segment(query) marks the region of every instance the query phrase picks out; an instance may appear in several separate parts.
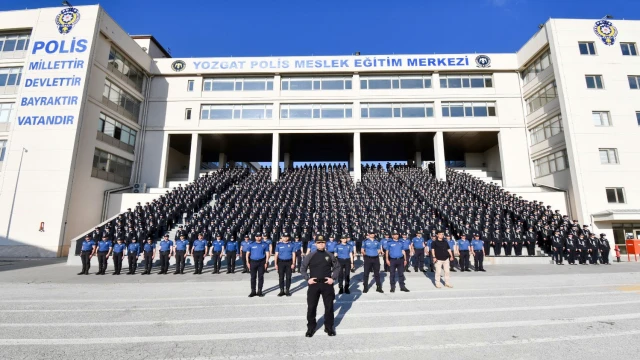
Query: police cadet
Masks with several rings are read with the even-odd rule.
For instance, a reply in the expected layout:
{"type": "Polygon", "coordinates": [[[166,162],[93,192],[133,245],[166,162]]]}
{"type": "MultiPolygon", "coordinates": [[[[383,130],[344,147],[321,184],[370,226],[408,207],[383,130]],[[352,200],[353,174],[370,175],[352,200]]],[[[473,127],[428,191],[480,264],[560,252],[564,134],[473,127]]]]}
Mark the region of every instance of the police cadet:
{"type": "Polygon", "coordinates": [[[82,242],[81,253],[82,267],[82,271],[77,275],[89,275],[90,263],[91,259],[94,255],[96,251],[96,243],[92,238],[92,234],[87,234],[84,241],[82,242]]]}
{"type": "MultiPolygon", "coordinates": [[[[386,249],[386,245],[390,240],[391,242],[390,234],[387,232],[384,233],[384,239],[383,237],[380,241],[380,246],[382,251],[382,255],[384,255],[384,251],[385,247],[386,249]]],[[[384,256],[383,257],[383,272],[385,272],[389,271],[389,267],[384,258],[384,256]]]]}
{"type": "Polygon", "coordinates": [[[559,234],[559,230],[555,230],[555,234],[552,238],[552,245],[553,255],[555,259],[557,265],[563,265],[564,240],[559,234]]]}
{"type": "Polygon", "coordinates": [[[287,296],[291,296],[290,290],[292,270],[294,269],[295,255],[295,248],[293,244],[289,242],[289,233],[283,233],[281,241],[276,244],[275,249],[275,257],[274,261],[276,270],[279,276],[279,283],[280,291],[277,296],[281,297],[285,295],[287,296]]]}
{"type": "Polygon", "coordinates": [[[577,253],[579,257],[579,264],[586,265],[587,265],[588,245],[585,238],[583,234],[580,234],[578,239],[577,242],[577,253]]]}
{"type": "Polygon", "coordinates": [[[383,293],[380,277],[380,262],[379,257],[382,252],[380,243],[375,238],[375,232],[370,229],[368,238],[362,244],[361,252],[364,259],[364,274],[363,293],[367,293],[369,289],[369,273],[373,270],[376,287],[377,292],[383,293]]]}
{"type": "Polygon", "coordinates": [[[411,255],[411,247],[412,241],[408,238],[408,234],[404,233],[402,235],[402,239],[399,240],[403,243],[403,249],[405,253],[405,263],[404,272],[411,272],[409,268],[410,267],[411,255]]]}
{"type": "Polygon", "coordinates": [[[426,269],[424,267],[425,244],[425,240],[422,236],[422,231],[417,231],[415,237],[411,241],[411,254],[414,258],[414,271],[418,273],[418,270],[422,272],[426,272],[426,269]]]}
{"type": "Polygon", "coordinates": [[[302,260],[302,242],[300,241],[300,237],[299,235],[295,235],[295,239],[293,244],[294,246],[295,260],[294,265],[294,270],[297,270],[298,273],[300,273],[301,264],[302,260]]]}
{"type": "Polygon", "coordinates": [[[473,234],[474,239],[470,242],[473,250],[474,258],[474,271],[480,271],[485,272],[483,265],[483,261],[485,254],[484,240],[480,240],[478,232],[473,234]]]}
{"type": "Polygon", "coordinates": [[[575,262],[576,249],[577,243],[576,239],[573,238],[574,234],[573,233],[569,233],[567,234],[566,245],[566,249],[568,253],[568,261],[569,265],[576,265],[575,262]]]}
{"type": "Polygon", "coordinates": [[[385,254],[385,261],[390,270],[390,292],[395,292],[396,278],[396,274],[398,277],[398,281],[400,284],[401,291],[406,292],[410,292],[405,286],[405,282],[404,269],[406,264],[405,251],[403,250],[404,246],[403,242],[399,240],[399,235],[397,231],[393,231],[392,236],[392,240],[386,243],[385,254]]]}
{"type": "Polygon", "coordinates": [[[588,245],[591,264],[593,264],[598,265],[599,247],[599,242],[594,233],[589,233],[589,237],[587,241],[587,245],[588,245]]]}
{"type": "MultiPolygon", "coordinates": [[[[265,238],[263,239],[263,243],[266,244],[270,255],[274,253],[274,249],[273,240],[267,235],[269,234],[265,234],[265,238]]],[[[269,265],[269,261],[270,257],[268,258],[266,262],[266,266],[264,271],[265,273],[269,273],[268,267],[269,265]]]]}
{"type": "Polygon", "coordinates": [[[466,233],[461,234],[461,239],[457,240],[457,244],[459,255],[459,262],[460,268],[462,272],[470,272],[469,265],[470,267],[470,256],[469,252],[470,242],[466,238],[466,233]]]}
{"type": "Polygon", "coordinates": [[[237,254],[238,244],[234,236],[231,236],[225,245],[225,256],[227,267],[227,274],[235,273],[235,266],[237,254]]]}
{"type": "Polygon", "coordinates": [[[354,269],[354,260],[353,245],[348,244],[348,235],[342,235],[340,244],[336,246],[335,252],[340,268],[338,279],[339,289],[339,294],[350,294],[349,286],[350,284],[350,270],[354,269]]]}
{"type": "Polygon", "coordinates": [[[446,241],[449,245],[451,251],[454,256],[452,260],[449,263],[450,271],[452,272],[456,272],[455,268],[454,267],[455,260],[455,256],[459,255],[456,240],[452,239],[451,235],[450,234],[446,234],[446,241]]]}
{"type": "Polygon", "coordinates": [[[353,240],[349,234],[346,234],[347,238],[347,244],[351,246],[352,250],[353,258],[351,270],[352,273],[355,272],[355,260],[357,255],[356,250],[357,245],[356,241],[353,240]]]}
{"type": "Polygon", "coordinates": [[[609,260],[610,245],[608,240],[606,238],[606,234],[602,233],[601,232],[599,242],[599,246],[601,253],[601,260],[602,264],[605,264],[610,265],[609,260]]]}
{"type": "Polygon", "coordinates": [[[532,256],[535,255],[535,247],[537,238],[537,234],[534,230],[533,226],[529,226],[529,228],[525,235],[525,245],[527,249],[528,256],[532,256]]]}
{"type": "Polygon", "coordinates": [[[250,237],[247,233],[244,237],[244,239],[241,243],[240,248],[240,256],[243,263],[243,269],[242,273],[249,273],[248,262],[246,259],[246,254],[251,243],[250,238],[250,237]]]}
{"type": "Polygon", "coordinates": [[[195,270],[194,275],[202,274],[203,269],[204,265],[204,258],[207,251],[207,242],[204,238],[204,233],[199,233],[197,239],[193,243],[191,247],[191,252],[193,257],[195,270]]]}
{"type": "Polygon", "coordinates": [[[492,236],[487,226],[485,226],[484,229],[480,235],[480,239],[483,241],[484,245],[484,252],[485,256],[490,254],[492,236]]]}
{"type": "Polygon", "coordinates": [[[124,251],[126,247],[126,244],[124,244],[124,239],[118,236],[117,243],[113,245],[112,251],[114,266],[114,271],[113,275],[120,275],[122,267],[122,263],[124,255],[124,251]]]}
{"type": "Polygon", "coordinates": [[[224,250],[225,246],[225,242],[222,238],[221,234],[217,233],[219,234],[214,234],[216,239],[212,241],[210,250],[212,259],[214,263],[214,268],[212,274],[220,274],[221,263],[224,250]]]}
{"type": "Polygon", "coordinates": [[[102,238],[102,240],[98,242],[97,246],[97,250],[99,265],[99,272],[95,275],[104,275],[107,269],[108,259],[111,253],[113,244],[106,233],[102,238]]]}
{"type": "Polygon", "coordinates": [[[188,247],[189,249],[189,242],[186,238],[186,234],[181,234],[178,240],[175,241],[175,246],[176,269],[174,274],[184,274],[185,262],[189,252],[188,247]]]}
{"type": "Polygon", "coordinates": [[[255,241],[248,247],[245,259],[249,264],[249,268],[251,275],[251,292],[248,297],[253,297],[257,295],[263,297],[262,289],[264,281],[264,273],[268,265],[269,257],[270,259],[269,245],[262,241],[261,233],[255,233],[255,241]],[[256,277],[258,282],[258,290],[256,293],[256,277]]]}
{"type": "Polygon", "coordinates": [[[428,255],[429,256],[425,257],[429,259],[429,269],[431,272],[435,272],[434,263],[435,263],[434,259],[432,255],[432,245],[435,240],[436,242],[436,236],[434,233],[428,241],[427,239],[426,248],[427,252],[428,250],[428,255]]]}
{"type": "Polygon", "coordinates": [[[494,252],[494,256],[499,256],[501,255],[502,241],[501,237],[500,230],[499,228],[496,228],[493,235],[492,236],[491,241],[491,245],[493,248],[494,252]]]}
{"type": "Polygon", "coordinates": [[[158,275],[163,274],[167,274],[170,262],[170,258],[172,257],[174,249],[173,245],[173,241],[169,240],[169,234],[165,234],[159,244],[160,249],[159,250],[161,269],[158,275]]]}
{"type": "Polygon", "coordinates": [[[334,253],[335,253],[336,246],[338,245],[338,242],[335,241],[335,237],[336,236],[333,235],[329,236],[329,241],[327,242],[325,247],[327,252],[334,253]]]}
{"type": "Polygon", "coordinates": [[[156,245],[151,241],[153,240],[152,236],[148,236],[146,242],[143,247],[143,251],[145,263],[145,271],[141,275],[149,275],[151,272],[153,264],[155,257],[155,253],[156,245]]]}
{"type": "Polygon", "coordinates": [[[133,236],[130,240],[130,242],[127,247],[127,253],[129,268],[129,272],[126,274],[128,275],[136,274],[135,273],[137,269],[137,263],[140,252],[140,244],[137,243],[137,237],[133,236]]]}
{"type": "Polygon", "coordinates": [[[504,234],[502,236],[502,243],[505,253],[506,256],[511,256],[512,253],[512,249],[514,241],[514,234],[510,232],[512,231],[510,227],[506,227],[504,234]]]}
{"type": "Polygon", "coordinates": [[[304,260],[301,267],[301,271],[308,283],[307,300],[308,307],[307,314],[307,328],[306,337],[312,337],[315,331],[317,325],[316,316],[317,307],[320,296],[322,296],[325,310],[324,317],[324,322],[325,332],[330,336],[335,336],[333,302],[335,299],[335,292],[333,288],[333,284],[337,279],[340,268],[338,261],[332,254],[326,251],[325,246],[325,240],[322,235],[318,235],[315,240],[317,249],[309,254],[304,260]]]}

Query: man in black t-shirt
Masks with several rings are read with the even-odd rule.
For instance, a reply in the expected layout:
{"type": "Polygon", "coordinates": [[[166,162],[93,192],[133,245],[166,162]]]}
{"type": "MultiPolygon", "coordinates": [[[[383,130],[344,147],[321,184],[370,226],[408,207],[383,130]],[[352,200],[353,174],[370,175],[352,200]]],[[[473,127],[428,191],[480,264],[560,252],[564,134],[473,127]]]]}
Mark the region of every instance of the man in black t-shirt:
{"type": "Polygon", "coordinates": [[[454,287],[449,283],[450,276],[450,272],[449,267],[450,263],[453,259],[453,255],[449,245],[444,239],[444,234],[442,231],[438,231],[436,241],[432,241],[432,258],[434,259],[435,271],[435,285],[438,289],[442,287],[440,283],[442,269],[444,269],[445,286],[450,288],[454,287]]]}

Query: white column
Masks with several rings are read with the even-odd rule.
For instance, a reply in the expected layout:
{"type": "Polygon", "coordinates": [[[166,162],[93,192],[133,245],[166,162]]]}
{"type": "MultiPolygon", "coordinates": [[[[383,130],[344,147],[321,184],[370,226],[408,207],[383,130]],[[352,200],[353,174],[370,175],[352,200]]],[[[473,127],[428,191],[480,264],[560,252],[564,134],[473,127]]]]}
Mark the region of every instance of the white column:
{"type": "Polygon", "coordinates": [[[354,133],[353,148],[353,160],[354,178],[354,182],[357,182],[361,180],[361,150],[360,135],[359,131],[354,133]]]}
{"type": "Polygon", "coordinates": [[[353,171],[354,167],[353,169],[354,153],[352,152],[351,151],[349,155],[348,166],[348,171],[353,171]]]}
{"type": "Polygon", "coordinates": [[[527,141],[526,137],[528,136],[526,129],[522,128],[503,128],[498,134],[498,140],[500,157],[502,181],[503,187],[527,187],[532,186],[531,177],[531,170],[527,162],[529,158],[527,141]]]}
{"type": "Polygon", "coordinates": [[[227,161],[227,157],[225,153],[220,153],[219,156],[219,168],[221,169],[225,167],[227,161]]]}
{"type": "Polygon", "coordinates": [[[292,164],[291,160],[290,153],[284,153],[284,167],[285,169],[289,169],[293,167],[292,164]]]}
{"type": "Polygon", "coordinates": [[[163,139],[162,151],[160,167],[160,172],[158,182],[158,187],[163,189],[166,185],[166,183],[168,164],[169,155],[170,141],[170,135],[165,132],[163,139]]]}
{"type": "Polygon", "coordinates": [[[422,166],[422,155],[419,151],[415,153],[415,164],[417,168],[421,168],[422,166]]]}
{"type": "Polygon", "coordinates": [[[274,131],[272,139],[272,165],[271,181],[273,182],[277,181],[279,174],[279,154],[280,150],[279,137],[279,133],[275,132],[274,131]]]}
{"type": "Polygon", "coordinates": [[[446,180],[446,173],[445,156],[443,135],[443,131],[437,131],[434,136],[434,148],[435,168],[436,178],[440,180],[446,180]]]}
{"type": "Polygon", "coordinates": [[[201,153],[202,137],[197,133],[192,133],[191,147],[189,161],[189,168],[188,181],[191,182],[196,180],[199,176],[200,169],[201,165],[201,153]]]}

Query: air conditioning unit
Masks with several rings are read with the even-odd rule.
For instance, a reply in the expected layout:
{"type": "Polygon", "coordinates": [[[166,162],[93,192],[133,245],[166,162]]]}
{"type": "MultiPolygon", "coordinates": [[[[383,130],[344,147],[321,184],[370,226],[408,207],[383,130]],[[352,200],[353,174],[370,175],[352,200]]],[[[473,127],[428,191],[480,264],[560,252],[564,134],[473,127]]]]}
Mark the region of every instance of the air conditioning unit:
{"type": "Polygon", "coordinates": [[[137,183],[133,185],[133,189],[132,192],[135,193],[145,193],[146,191],[147,184],[146,183],[140,184],[141,183],[137,183]]]}

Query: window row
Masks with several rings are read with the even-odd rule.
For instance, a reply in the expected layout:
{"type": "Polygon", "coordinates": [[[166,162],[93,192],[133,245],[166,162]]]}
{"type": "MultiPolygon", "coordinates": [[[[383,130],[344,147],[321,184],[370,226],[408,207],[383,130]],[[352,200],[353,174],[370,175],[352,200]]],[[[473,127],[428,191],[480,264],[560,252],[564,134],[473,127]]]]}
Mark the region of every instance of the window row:
{"type": "MultiPolygon", "coordinates": [[[[209,78],[203,80],[203,91],[258,91],[273,90],[273,79],[269,78],[209,78]]],[[[193,91],[193,85],[191,85],[191,91],[193,91]]]]}
{"type": "MultiPolygon", "coordinates": [[[[272,119],[272,110],[273,106],[270,104],[254,104],[250,105],[203,105],[201,112],[201,120],[218,120],[241,119],[272,119]]],[[[189,110],[185,118],[190,119],[191,115],[189,110]]]]}
{"type": "Polygon", "coordinates": [[[440,88],[493,88],[492,75],[486,74],[488,75],[440,75],[440,88]]]}
{"type": "Polygon", "coordinates": [[[524,84],[528,83],[530,81],[537,76],[537,74],[543,71],[547,68],[552,64],[551,59],[550,50],[547,50],[537,58],[522,72],[522,76],[524,84]]]}
{"type": "Polygon", "coordinates": [[[361,118],[417,118],[434,117],[434,107],[433,103],[397,103],[393,104],[389,103],[371,103],[369,104],[361,104],[361,118]]]}
{"type": "Polygon", "coordinates": [[[567,169],[569,167],[567,155],[566,150],[562,150],[557,152],[543,157],[538,159],[534,160],[535,176],[539,177],[547,175],[567,169]]]}
{"type": "Polygon", "coordinates": [[[110,50],[108,62],[108,67],[113,73],[117,75],[139,91],[142,92],[144,73],[140,68],[131,61],[121,52],[112,46],[110,50]]]}
{"type": "Polygon", "coordinates": [[[14,103],[0,103],[0,123],[5,123],[10,122],[13,120],[14,112],[14,103]]]}
{"type": "Polygon", "coordinates": [[[5,67],[0,69],[0,87],[5,86],[16,86],[20,85],[20,83],[22,72],[22,67],[5,67]]]}
{"type": "Polygon", "coordinates": [[[28,49],[30,34],[6,34],[4,35],[0,35],[0,58],[8,58],[12,57],[10,53],[17,51],[25,51],[28,49]]]}
{"type": "Polygon", "coordinates": [[[290,77],[292,78],[282,78],[281,83],[281,89],[294,91],[301,90],[347,90],[352,89],[352,79],[349,77],[328,77],[306,78],[290,77]]]}
{"type": "Polygon", "coordinates": [[[479,117],[496,116],[496,104],[493,102],[442,102],[442,117],[479,117]]]}
{"type": "Polygon", "coordinates": [[[135,146],[136,139],[137,135],[137,130],[132,129],[125,125],[102,113],[100,113],[98,127],[98,131],[131,146],[135,146]]]}
{"type": "Polygon", "coordinates": [[[107,100],[111,103],[110,107],[131,120],[137,123],[140,109],[141,102],[133,97],[133,96],[108,80],[106,78],[103,93],[103,99],[107,100]]]}
{"type": "Polygon", "coordinates": [[[557,98],[558,94],[557,93],[556,83],[557,82],[553,81],[548,84],[526,99],[525,100],[527,106],[528,114],[530,114],[534,112],[556,98],[557,98]]]}
{"type": "Polygon", "coordinates": [[[315,119],[328,118],[352,118],[352,104],[282,104],[280,111],[280,117],[283,119],[309,119],[311,118],[315,119]]]}
{"type": "Polygon", "coordinates": [[[93,167],[92,176],[101,179],[126,185],[129,184],[132,172],[132,168],[133,162],[129,160],[120,157],[96,148],[94,153],[93,162],[93,167]]]}
{"type": "Polygon", "coordinates": [[[531,129],[530,132],[531,144],[534,145],[539,143],[553,136],[563,132],[562,121],[561,115],[558,115],[546,120],[542,123],[531,129]]]}
{"type": "Polygon", "coordinates": [[[372,76],[360,77],[360,85],[361,89],[377,90],[380,89],[417,89],[432,88],[432,81],[430,75],[424,75],[422,76],[372,76]]]}
{"type": "MultiPolygon", "coordinates": [[[[578,42],[579,51],[581,55],[597,55],[596,51],[595,42],[578,42]]],[[[637,47],[635,43],[629,42],[621,42],[620,45],[621,51],[623,56],[637,56],[638,54],[637,47]]]]}

